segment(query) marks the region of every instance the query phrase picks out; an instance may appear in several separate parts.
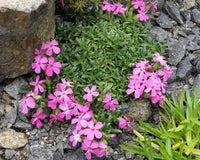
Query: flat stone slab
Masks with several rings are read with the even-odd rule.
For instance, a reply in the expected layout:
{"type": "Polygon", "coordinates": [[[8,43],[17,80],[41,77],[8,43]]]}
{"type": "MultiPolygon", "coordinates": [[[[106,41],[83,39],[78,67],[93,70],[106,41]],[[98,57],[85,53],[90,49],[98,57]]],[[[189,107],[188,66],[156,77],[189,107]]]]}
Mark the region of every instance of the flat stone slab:
{"type": "Polygon", "coordinates": [[[20,148],[25,146],[28,142],[27,136],[23,133],[17,132],[15,130],[11,129],[7,129],[7,130],[1,132],[0,135],[0,147],[5,148],[11,149],[15,149],[20,148]]]}

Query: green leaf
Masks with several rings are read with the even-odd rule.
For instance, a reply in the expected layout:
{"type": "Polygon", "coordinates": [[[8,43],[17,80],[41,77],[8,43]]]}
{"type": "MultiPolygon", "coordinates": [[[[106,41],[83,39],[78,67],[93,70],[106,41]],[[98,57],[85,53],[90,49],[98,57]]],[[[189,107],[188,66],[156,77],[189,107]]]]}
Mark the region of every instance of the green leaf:
{"type": "Polygon", "coordinates": [[[185,146],[184,150],[185,148],[185,154],[188,155],[190,154],[199,141],[199,140],[198,136],[197,138],[193,139],[189,142],[187,146],[185,146]]]}

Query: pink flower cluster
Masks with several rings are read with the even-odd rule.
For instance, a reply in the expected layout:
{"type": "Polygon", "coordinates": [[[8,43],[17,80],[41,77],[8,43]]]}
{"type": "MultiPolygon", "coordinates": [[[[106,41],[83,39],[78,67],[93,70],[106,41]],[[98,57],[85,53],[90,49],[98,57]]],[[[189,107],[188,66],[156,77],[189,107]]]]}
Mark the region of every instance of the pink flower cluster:
{"type": "Polygon", "coordinates": [[[164,57],[159,54],[160,53],[155,53],[155,58],[154,56],[153,60],[155,63],[153,67],[151,64],[150,66],[149,61],[141,61],[138,63],[137,63],[135,68],[134,68],[132,73],[134,73],[130,76],[130,80],[128,85],[129,89],[127,89],[126,93],[129,95],[133,93],[134,91],[134,94],[135,98],[139,98],[143,95],[144,91],[145,93],[149,93],[151,98],[152,103],[157,103],[158,101],[160,105],[163,105],[163,101],[164,101],[163,95],[165,92],[165,87],[168,86],[164,83],[171,77],[172,73],[172,69],[167,65],[167,62],[164,57]],[[153,71],[156,70],[157,70],[156,65],[160,64],[162,68],[157,71],[153,71]]]}
{"type": "Polygon", "coordinates": [[[123,4],[119,3],[112,4],[107,2],[108,1],[103,1],[104,6],[101,8],[106,11],[113,12],[114,16],[115,15],[119,13],[124,14],[126,12],[127,8],[128,7],[123,7],[123,4]]]}
{"type": "MultiPolygon", "coordinates": [[[[47,116],[44,111],[48,109],[53,112],[49,115],[49,121],[52,123],[62,122],[71,120],[71,124],[77,125],[73,131],[69,139],[72,143],[74,148],[79,142],[82,143],[82,149],[86,151],[86,158],[89,160],[91,159],[91,155],[94,154],[99,157],[101,157],[107,154],[107,143],[105,139],[110,138],[114,138],[116,134],[104,133],[102,130],[104,126],[102,122],[96,120],[95,118],[96,116],[90,108],[92,102],[96,99],[103,103],[102,108],[105,112],[108,110],[112,111],[116,110],[116,105],[118,105],[118,99],[113,99],[110,93],[105,94],[103,90],[100,95],[95,85],[90,88],[86,86],[84,90],[87,93],[82,97],[87,102],[83,105],[77,100],[73,94],[74,83],[66,80],[65,78],[62,78],[60,83],[56,83],[55,88],[51,86],[49,77],[51,77],[54,73],[59,75],[60,71],[61,63],[59,62],[54,62],[54,57],[52,57],[53,53],[58,54],[60,53],[60,49],[56,40],[51,40],[53,41],[42,44],[41,50],[36,49],[34,54],[36,55],[35,59],[32,65],[32,67],[35,71],[36,74],[41,74],[36,76],[36,80],[29,83],[33,86],[33,90],[27,92],[26,96],[20,101],[22,102],[21,107],[22,113],[27,114],[30,109],[34,109],[38,111],[32,115],[31,123],[39,128],[43,126],[42,122],[47,116]],[[41,79],[41,77],[45,77],[46,75],[46,79],[41,79]],[[101,97],[97,99],[98,95],[101,97]]],[[[126,121],[121,120],[119,126],[121,128],[127,127],[128,130],[129,126],[129,122],[127,118],[126,121]]]]}
{"type": "Polygon", "coordinates": [[[56,54],[58,54],[60,53],[60,49],[61,48],[57,47],[58,43],[56,40],[52,40],[51,42],[48,42],[42,45],[41,50],[40,52],[38,49],[36,49],[34,54],[36,55],[35,60],[32,64],[32,70],[33,68],[36,74],[40,74],[41,70],[45,71],[47,76],[49,77],[53,76],[53,73],[58,74],[60,73],[61,63],[59,62],[53,62],[55,61],[54,57],[46,57],[48,56],[52,56],[53,52],[56,54]]]}
{"type": "MultiPolygon", "coordinates": [[[[149,18],[147,14],[146,14],[149,9],[149,7],[154,14],[157,9],[156,5],[150,0],[146,3],[142,0],[135,0],[129,2],[129,1],[130,0],[125,0],[127,1],[132,5],[135,10],[137,10],[138,14],[136,15],[139,19],[141,21],[147,21],[149,18]]],[[[106,11],[113,12],[114,14],[115,15],[119,13],[124,14],[128,9],[127,7],[123,7],[123,4],[119,3],[112,4],[107,2],[108,1],[103,1],[104,6],[101,8],[106,11]]]]}
{"type": "MultiPolygon", "coordinates": [[[[50,121],[51,123],[59,121],[71,120],[71,124],[77,125],[73,131],[73,135],[71,135],[69,139],[72,143],[74,148],[79,142],[82,143],[82,149],[86,151],[86,155],[87,159],[91,160],[91,154],[95,154],[96,156],[100,157],[104,156],[107,152],[107,144],[103,143],[103,138],[107,136],[100,131],[102,129],[103,123],[95,120],[93,117],[93,112],[90,108],[91,104],[95,97],[99,96],[99,92],[95,91],[97,87],[94,84],[91,88],[87,87],[83,90],[87,93],[82,97],[88,102],[84,105],[81,105],[80,102],[75,99],[73,95],[73,90],[70,88],[73,87],[73,82],[67,82],[64,78],[60,80],[63,82],[56,85],[56,91],[52,94],[48,95],[49,100],[47,105],[53,110],[59,110],[58,114],[50,114],[50,121]]],[[[118,104],[118,101],[116,99],[112,100],[111,98],[111,94],[107,93],[103,101],[104,105],[104,109],[116,110],[114,104],[118,104]]]]}
{"type": "Polygon", "coordinates": [[[136,9],[138,13],[136,16],[141,20],[139,21],[145,21],[149,19],[149,18],[146,14],[147,10],[147,6],[150,6],[151,7],[151,11],[154,13],[156,12],[157,8],[157,6],[150,0],[146,3],[142,0],[135,0],[130,3],[133,5],[134,9],[136,9]]]}

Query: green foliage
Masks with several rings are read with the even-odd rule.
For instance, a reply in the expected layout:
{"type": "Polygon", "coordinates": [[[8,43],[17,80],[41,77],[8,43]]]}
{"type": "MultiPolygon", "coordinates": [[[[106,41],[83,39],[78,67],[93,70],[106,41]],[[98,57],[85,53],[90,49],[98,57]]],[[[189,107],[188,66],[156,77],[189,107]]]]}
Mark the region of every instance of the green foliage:
{"type": "Polygon", "coordinates": [[[148,124],[140,121],[140,127],[146,132],[154,136],[156,139],[147,138],[136,131],[134,131],[138,138],[134,141],[139,142],[140,145],[133,144],[129,144],[129,146],[120,146],[124,149],[131,152],[131,153],[136,154],[144,155],[150,159],[155,160],[153,159],[176,160],[196,160],[200,159],[200,147],[199,149],[200,141],[200,103],[197,96],[198,94],[198,89],[196,88],[193,96],[191,99],[189,92],[182,90],[179,101],[172,95],[172,100],[166,99],[166,103],[161,107],[165,110],[166,114],[161,113],[161,119],[158,128],[154,128],[148,124]]]}
{"type": "Polygon", "coordinates": [[[125,92],[127,88],[129,74],[131,74],[133,65],[139,60],[152,58],[152,53],[158,52],[163,53],[163,50],[161,44],[153,41],[150,34],[148,32],[149,26],[143,23],[138,22],[138,23],[133,22],[133,19],[129,19],[124,22],[123,19],[109,17],[106,15],[86,19],[88,21],[81,21],[74,25],[65,24],[63,27],[58,29],[56,38],[62,45],[62,51],[57,60],[61,62],[63,67],[60,76],[65,77],[70,81],[74,81],[77,87],[75,90],[77,95],[83,95],[83,88],[87,86],[97,85],[101,90],[105,89],[106,92],[112,93],[113,98],[117,98],[121,101],[123,101],[125,97],[125,92]]]}

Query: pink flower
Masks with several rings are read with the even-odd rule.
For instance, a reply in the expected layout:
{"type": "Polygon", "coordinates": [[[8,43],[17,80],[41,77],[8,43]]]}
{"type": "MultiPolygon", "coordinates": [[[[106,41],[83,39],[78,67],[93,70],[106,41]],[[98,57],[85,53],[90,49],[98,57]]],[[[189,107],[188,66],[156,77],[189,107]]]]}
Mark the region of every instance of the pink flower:
{"type": "Polygon", "coordinates": [[[158,75],[163,77],[163,81],[166,82],[172,75],[172,69],[168,66],[166,65],[164,69],[162,71],[158,71],[158,75]]]}
{"type": "Polygon", "coordinates": [[[146,14],[145,12],[138,10],[139,14],[135,15],[141,20],[139,21],[145,21],[149,19],[149,18],[146,14]]]}
{"type": "Polygon", "coordinates": [[[43,109],[39,108],[37,113],[36,113],[32,115],[33,119],[32,117],[31,122],[34,126],[36,124],[37,129],[38,128],[42,127],[42,123],[41,123],[40,119],[45,119],[46,116],[43,112],[41,115],[42,110],[43,109]]]}
{"type": "Polygon", "coordinates": [[[78,144],[76,143],[83,141],[81,139],[82,131],[77,132],[79,131],[75,129],[75,131],[74,129],[72,133],[74,134],[70,136],[69,140],[72,142],[73,142],[72,145],[74,147],[78,144]]]}
{"type": "Polygon", "coordinates": [[[31,95],[27,94],[21,101],[22,102],[21,106],[22,112],[23,114],[27,114],[28,112],[28,108],[26,107],[33,108],[35,107],[35,103],[33,98],[29,96],[31,95]]]}
{"type": "Polygon", "coordinates": [[[157,95],[153,97],[151,97],[152,104],[153,102],[154,104],[158,102],[159,102],[159,105],[163,105],[164,103],[164,97],[161,95],[157,95]]]}
{"type": "Polygon", "coordinates": [[[129,89],[126,90],[126,93],[129,95],[134,92],[134,95],[136,99],[140,97],[143,93],[143,88],[137,87],[133,84],[134,85],[129,85],[131,84],[128,85],[129,89]]]}
{"type": "Polygon", "coordinates": [[[144,0],[134,0],[136,1],[132,1],[131,3],[134,7],[136,9],[140,9],[142,11],[146,11],[146,6],[144,2],[142,1],[144,0]]]}
{"type": "Polygon", "coordinates": [[[70,120],[72,115],[73,115],[72,109],[71,111],[69,107],[67,107],[69,106],[65,104],[67,103],[61,103],[59,106],[60,110],[61,109],[64,116],[66,120],[70,120]]]}
{"type": "Polygon", "coordinates": [[[82,149],[87,151],[86,154],[86,158],[89,160],[91,159],[91,153],[94,153],[95,149],[98,148],[98,142],[89,140],[86,138],[85,138],[83,143],[82,144],[82,149]]]}
{"type": "Polygon", "coordinates": [[[37,49],[36,48],[34,54],[38,56],[38,55],[41,56],[45,54],[45,51],[43,50],[40,51],[37,49]]]}
{"type": "Polygon", "coordinates": [[[149,0],[149,2],[145,5],[149,6],[147,5],[151,5],[151,10],[154,14],[156,12],[157,8],[157,7],[154,3],[149,0]]]}
{"type": "Polygon", "coordinates": [[[61,0],[61,3],[64,8],[65,5],[64,0],[61,0]]]}
{"type": "Polygon", "coordinates": [[[55,109],[57,108],[57,104],[61,102],[62,101],[59,96],[56,96],[52,94],[51,94],[47,96],[49,97],[47,98],[51,99],[48,101],[48,107],[49,107],[54,110],[55,109]]]}
{"type": "Polygon", "coordinates": [[[122,4],[118,3],[116,3],[115,5],[114,3],[116,10],[115,8],[114,15],[115,15],[119,13],[119,11],[122,15],[123,14],[126,12],[127,8],[127,7],[124,8],[122,4]]]}
{"type": "Polygon", "coordinates": [[[46,64],[48,61],[46,57],[43,57],[39,55],[35,57],[35,60],[32,64],[32,69],[35,69],[35,73],[39,74],[41,71],[41,69],[45,71],[47,66],[47,64],[46,64]]]}
{"type": "Polygon", "coordinates": [[[130,129],[130,119],[128,117],[124,116],[123,115],[124,119],[120,119],[119,122],[119,128],[123,128],[122,129],[126,127],[127,125],[127,131],[131,130],[130,129]]]}
{"type": "Polygon", "coordinates": [[[153,59],[154,62],[161,62],[159,63],[163,66],[167,66],[167,61],[163,59],[165,59],[165,57],[160,55],[159,53],[155,53],[155,57],[153,59]]]}
{"type": "Polygon", "coordinates": [[[64,115],[62,112],[58,112],[57,115],[51,114],[50,115],[50,122],[53,123],[53,122],[57,123],[57,121],[65,122],[64,121],[63,119],[64,115]]]}
{"type": "Polygon", "coordinates": [[[88,93],[82,97],[89,102],[92,102],[93,98],[92,96],[93,96],[97,97],[99,94],[99,92],[95,92],[96,88],[96,85],[92,86],[91,90],[90,91],[89,87],[87,87],[83,90],[86,92],[88,93]]]}
{"type": "Polygon", "coordinates": [[[117,99],[112,100],[111,98],[111,94],[109,93],[107,93],[103,102],[107,104],[104,105],[104,109],[109,109],[109,107],[111,111],[115,110],[115,104],[119,104],[118,103],[117,99]]]}
{"type": "Polygon", "coordinates": [[[44,92],[44,88],[40,85],[43,83],[46,83],[46,80],[40,80],[39,82],[40,76],[38,75],[36,76],[36,80],[37,81],[33,82],[34,81],[30,82],[30,86],[31,85],[35,86],[34,92],[33,93],[37,95],[39,92],[39,90],[42,94],[44,92]]]}
{"type": "Polygon", "coordinates": [[[151,96],[153,97],[157,95],[157,94],[161,92],[160,83],[160,78],[154,73],[152,73],[151,77],[147,80],[146,87],[145,91],[146,93],[151,92],[151,96]]]}
{"type": "Polygon", "coordinates": [[[60,48],[55,46],[59,45],[57,44],[59,43],[55,40],[50,41],[52,42],[48,42],[44,44],[43,43],[41,48],[44,50],[46,50],[46,55],[51,56],[52,54],[52,49],[55,54],[59,54],[60,52],[60,48]]]}
{"type": "Polygon", "coordinates": [[[61,63],[59,62],[55,62],[54,64],[54,59],[55,58],[51,57],[49,58],[48,59],[49,63],[46,69],[46,73],[48,77],[51,77],[53,74],[54,71],[57,75],[58,74],[60,73],[61,63]]]}
{"type": "Polygon", "coordinates": [[[116,6],[107,2],[108,1],[103,1],[103,4],[106,5],[102,7],[102,9],[110,12],[110,11],[114,11],[116,6]]]}
{"type": "Polygon", "coordinates": [[[66,102],[70,100],[69,95],[70,94],[74,93],[73,92],[73,90],[71,88],[65,89],[65,86],[61,86],[60,90],[55,91],[54,94],[54,95],[58,97],[59,95],[60,99],[61,99],[65,101],[66,102]]]}
{"type": "Polygon", "coordinates": [[[103,126],[102,122],[97,122],[95,126],[94,124],[94,120],[90,120],[92,121],[88,122],[88,126],[89,128],[84,130],[84,134],[87,135],[88,140],[93,140],[95,136],[97,139],[103,138],[102,137],[102,132],[101,132],[97,129],[101,129],[103,126]]]}
{"type": "Polygon", "coordinates": [[[71,122],[71,124],[73,124],[78,123],[76,125],[76,129],[79,130],[81,130],[82,127],[86,128],[88,125],[88,121],[92,118],[90,117],[94,114],[92,113],[94,112],[90,111],[85,113],[80,113],[77,118],[73,118],[71,122]]]}
{"type": "Polygon", "coordinates": [[[67,87],[75,87],[71,84],[75,84],[72,82],[66,81],[65,78],[63,78],[61,79],[62,83],[58,83],[56,86],[57,89],[61,89],[61,85],[62,85],[66,88],[67,87]]]}
{"type": "Polygon", "coordinates": [[[136,67],[145,69],[146,66],[148,66],[149,62],[148,60],[143,60],[145,61],[139,61],[136,65],[136,67]]]}

